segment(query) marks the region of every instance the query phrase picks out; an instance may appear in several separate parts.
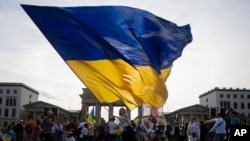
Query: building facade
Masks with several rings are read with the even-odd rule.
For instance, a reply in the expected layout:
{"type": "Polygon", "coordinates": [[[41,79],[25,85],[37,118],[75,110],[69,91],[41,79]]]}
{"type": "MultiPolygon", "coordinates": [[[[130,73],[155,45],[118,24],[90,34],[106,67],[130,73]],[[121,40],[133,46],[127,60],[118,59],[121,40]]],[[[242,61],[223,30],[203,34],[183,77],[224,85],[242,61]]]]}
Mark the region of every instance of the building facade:
{"type": "MultiPolygon", "coordinates": [[[[112,116],[113,118],[114,107],[126,107],[129,118],[131,117],[131,111],[125,106],[124,102],[120,101],[118,101],[111,103],[99,102],[92,92],[88,89],[86,88],[82,88],[83,91],[81,95],[80,93],[81,100],[82,98],[82,103],[80,119],[86,119],[89,112],[89,106],[94,106],[95,108],[95,120],[97,125],[99,125],[101,121],[101,107],[105,107],[108,106],[108,118],[109,120],[112,116]]],[[[138,110],[139,117],[141,112],[142,107],[139,107],[138,110]]]]}
{"type": "Polygon", "coordinates": [[[42,101],[37,101],[32,103],[24,105],[23,106],[25,109],[25,116],[27,116],[23,119],[26,120],[28,119],[28,116],[32,116],[34,120],[41,120],[41,122],[44,118],[47,110],[48,111],[52,111],[55,118],[57,117],[62,119],[62,121],[65,117],[69,118],[73,118],[77,124],[79,122],[79,118],[80,110],[74,111],[69,111],[62,108],[58,106],[42,101]]]}
{"type": "Polygon", "coordinates": [[[225,111],[231,108],[233,109],[242,115],[247,116],[245,117],[250,117],[250,89],[244,89],[246,88],[241,89],[237,88],[236,89],[230,88],[222,88],[216,87],[213,89],[209,90],[209,91],[204,93],[199,96],[200,102],[200,104],[209,108],[211,108],[215,109],[216,113],[220,112],[221,109],[225,110],[225,111]]]}
{"type": "Polygon", "coordinates": [[[3,127],[9,125],[14,125],[18,123],[20,119],[26,118],[25,117],[25,108],[22,106],[33,102],[38,101],[39,92],[36,90],[22,83],[5,83],[1,82],[0,85],[0,127],[3,127]]]}
{"type": "Polygon", "coordinates": [[[200,120],[204,121],[209,119],[209,108],[206,107],[202,105],[198,104],[193,104],[195,105],[188,106],[169,113],[164,114],[164,118],[168,121],[167,122],[173,125],[176,123],[178,123],[178,125],[183,125],[183,126],[190,121],[190,116],[193,116],[197,118],[197,121],[201,121],[200,120]]]}

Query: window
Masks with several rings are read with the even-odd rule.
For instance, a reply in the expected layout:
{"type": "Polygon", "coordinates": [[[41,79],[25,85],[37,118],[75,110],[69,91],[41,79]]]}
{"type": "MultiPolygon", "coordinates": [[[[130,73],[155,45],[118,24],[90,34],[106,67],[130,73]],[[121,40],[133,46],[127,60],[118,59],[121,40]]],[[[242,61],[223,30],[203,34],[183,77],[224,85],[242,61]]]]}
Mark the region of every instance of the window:
{"type": "Polygon", "coordinates": [[[10,89],[7,89],[6,92],[8,94],[10,94],[10,89]]]}
{"type": "Polygon", "coordinates": [[[250,109],[250,103],[248,103],[248,109],[250,109]]]}
{"type": "Polygon", "coordinates": [[[233,97],[235,99],[237,99],[237,94],[234,94],[233,97]]]}
{"type": "Polygon", "coordinates": [[[0,89],[0,94],[3,94],[3,89],[0,89]]]}
{"type": "Polygon", "coordinates": [[[247,98],[248,99],[250,99],[250,95],[248,93],[247,98]]]}
{"type": "Polygon", "coordinates": [[[206,98],[206,102],[208,102],[208,98],[206,98]]]}
{"type": "Polygon", "coordinates": [[[6,100],[6,106],[16,106],[16,97],[7,97],[6,100]]]}
{"type": "Polygon", "coordinates": [[[241,109],[244,109],[244,103],[241,103],[241,109]]]}
{"type": "Polygon", "coordinates": [[[220,98],[223,98],[223,94],[220,94],[220,98]]]}
{"type": "Polygon", "coordinates": [[[1,107],[0,109],[0,118],[1,116],[1,107]]]}
{"type": "Polygon", "coordinates": [[[234,102],[234,109],[237,109],[237,102],[234,102]]]}
{"type": "Polygon", "coordinates": [[[12,99],[10,97],[9,104],[11,107],[12,105],[12,99]]]}
{"type": "Polygon", "coordinates": [[[29,98],[30,96],[30,100],[32,96],[30,94],[29,98]]]}
{"type": "Polygon", "coordinates": [[[2,104],[2,97],[0,97],[0,104],[2,104]]]}
{"type": "Polygon", "coordinates": [[[230,107],[230,101],[221,101],[220,104],[220,108],[229,109],[230,107]]]}
{"type": "Polygon", "coordinates": [[[15,126],[15,122],[11,122],[11,126],[15,127],[13,126],[15,126]]]}
{"type": "Polygon", "coordinates": [[[16,113],[16,109],[12,109],[12,117],[15,117],[16,113]]]}
{"type": "Polygon", "coordinates": [[[230,98],[230,94],[227,94],[227,98],[230,98]]]}
{"type": "Polygon", "coordinates": [[[244,95],[242,93],[241,95],[241,99],[244,99],[244,95]]]}
{"type": "Polygon", "coordinates": [[[16,94],[17,94],[17,89],[14,89],[13,93],[16,94]]]}
{"type": "Polygon", "coordinates": [[[7,127],[8,126],[8,122],[5,121],[4,123],[4,127],[7,127]]]}
{"type": "Polygon", "coordinates": [[[16,106],[16,99],[14,97],[13,102],[13,106],[16,106]]]}
{"type": "Polygon", "coordinates": [[[9,106],[9,98],[6,98],[6,106],[9,106]]]}
{"type": "Polygon", "coordinates": [[[5,115],[4,113],[5,117],[8,117],[8,109],[6,107],[5,111],[5,115]]]}

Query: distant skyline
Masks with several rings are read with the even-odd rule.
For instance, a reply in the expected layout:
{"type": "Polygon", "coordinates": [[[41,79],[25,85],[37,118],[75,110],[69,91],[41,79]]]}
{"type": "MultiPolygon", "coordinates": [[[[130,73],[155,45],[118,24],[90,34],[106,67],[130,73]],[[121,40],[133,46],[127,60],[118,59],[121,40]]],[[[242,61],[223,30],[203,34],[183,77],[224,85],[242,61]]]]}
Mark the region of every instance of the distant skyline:
{"type": "Polygon", "coordinates": [[[105,0],[87,0],[81,1],[59,0],[23,0],[19,1],[0,1],[0,18],[1,22],[0,45],[0,82],[18,82],[23,83],[41,92],[38,99],[67,109],[76,110],[80,110],[81,106],[81,100],[79,96],[82,92],[82,88],[85,87],[56,52],[21,7],[20,4],[24,4],[54,6],[86,6],[109,5],[119,5],[135,7],[149,11],[158,16],[173,22],[180,26],[186,24],[190,24],[193,37],[193,42],[186,46],[181,57],[174,62],[172,71],[166,83],[169,93],[169,97],[163,109],[166,112],[171,112],[184,107],[199,103],[199,96],[207,91],[216,87],[237,88],[250,88],[250,76],[249,78],[250,67],[248,61],[250,58],[250,8],[249,10],[250,1],[246,0],[237,1],[235,0],[191,0],[187,1],[179,0],[159,0],[155,1],[149,0],[105,0]]]}

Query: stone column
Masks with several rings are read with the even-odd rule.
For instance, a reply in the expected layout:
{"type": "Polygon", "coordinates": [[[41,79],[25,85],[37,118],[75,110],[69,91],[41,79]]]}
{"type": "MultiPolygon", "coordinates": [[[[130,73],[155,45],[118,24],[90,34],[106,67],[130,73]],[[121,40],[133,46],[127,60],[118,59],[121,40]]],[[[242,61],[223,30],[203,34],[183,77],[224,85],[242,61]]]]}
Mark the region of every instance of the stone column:
{"type": "Polygon", "coordinates": [[[130,120],[131,118],[131,112],[129,108],[127,106],[126,108],[127,114],[129,118],[130,120]]]}
{"type": "Polygon", "coordinates": [[[82,108],[81,112],[82,110],[81,117],[81,121],[83,119],[87,119],[88,111],[89,105],[85,103],[82,103],[82,108]]]}
{"type": "Polygon", "coordinates": [[[95,117],[96,125],[100,125],[101,117],[101,105],[98,103],[96,103],[95,106],[96,110],[95,111],[95,117]]]}
{"type": "MultiPolygon", "coordinates": [[[[113,114],[114,108],[113,104],[109,104],[108,118],[108,122],[109,120],[113,115],[114,113],[113,114]]],[[[117,116],[118,116],[118,115],[117,114],[117,116]]]]}
{"type": "Polygon", "coordinates": [[[141,121],[141,119],[143,115],[142,116],[143,112],[143,106],[139,106],[138,109],[138,117],[141,121]]]}

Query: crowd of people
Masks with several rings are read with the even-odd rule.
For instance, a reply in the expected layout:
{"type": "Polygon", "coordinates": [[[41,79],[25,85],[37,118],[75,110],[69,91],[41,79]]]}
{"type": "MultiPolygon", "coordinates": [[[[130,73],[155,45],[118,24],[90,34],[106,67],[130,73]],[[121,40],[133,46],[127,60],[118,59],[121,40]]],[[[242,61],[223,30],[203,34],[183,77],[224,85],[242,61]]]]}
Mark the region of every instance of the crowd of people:
{"type": "MultiPolygon", "coordinates": [[[[176,122],[175,124],[171,125],[166,122],[166,120],[157,121],[157,118],[153,116],[149,116],[146,122],[143,120],[135,122],[129,119],[125,108],[120,108],[118,116],[114,115],[107,123],[101,121],[100,125],[95,125],[95,124],[84,119],[78,124],[77,124],[73,118],[68,119],[66,116],[64,119],[54,117],[52,112],[48,111],[42,122],[39,120],[34,121],[32,116],[29,117],[27,121],[20,120],[18,124],[14,126],[9,126],[1,130],[0,135],[0,141],[214,141],[230,141],[227,135],[229,131],[225,128],[228,127],[226,121],[222,118],[220,114],[217,114],[217,118],[216,121],[212,127],[207,127],[203,121],[197,121],[196,117],[190,115],[190,121],[184,125],[180,125],[176,122]]],[[[235,116],[236,112],[232,112],[230,125],[234,125],[239,124],[239,119],[235,116]]]]}

